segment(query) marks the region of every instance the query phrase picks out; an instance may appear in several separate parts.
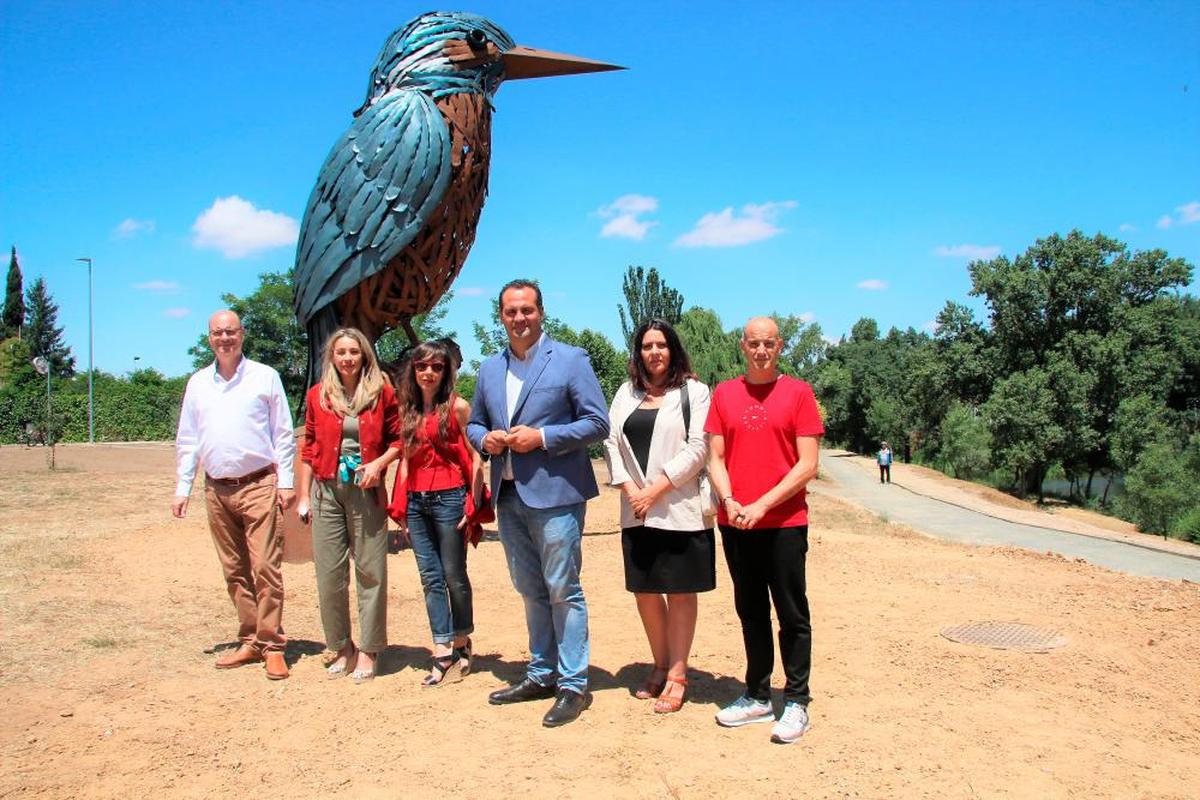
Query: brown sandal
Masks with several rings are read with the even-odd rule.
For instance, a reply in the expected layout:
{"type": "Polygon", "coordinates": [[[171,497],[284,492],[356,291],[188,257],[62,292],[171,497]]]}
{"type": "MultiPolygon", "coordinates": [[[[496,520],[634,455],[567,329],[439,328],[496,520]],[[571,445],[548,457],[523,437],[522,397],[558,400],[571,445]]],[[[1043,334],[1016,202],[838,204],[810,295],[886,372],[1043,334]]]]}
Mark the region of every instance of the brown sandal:
{"type": "Polygon", "coordinates": [[[634,696],[639,699],[652,699],[660,695],[664,688],[667,681],[668,669],[666,668],[655,666],[647,678],[640,687],[635,691],[634,696]]]}
{"type": "Polygon", "coordinates": [[[681,708],[685,701],[687,689],[687,680],[667,677],[663,691],[654,704],[653,709],[655,713],[662,714],[678,712],[681,708]],[[680,687],[679,695],[668,695],[664,693],[672,686],[680,687]]]}

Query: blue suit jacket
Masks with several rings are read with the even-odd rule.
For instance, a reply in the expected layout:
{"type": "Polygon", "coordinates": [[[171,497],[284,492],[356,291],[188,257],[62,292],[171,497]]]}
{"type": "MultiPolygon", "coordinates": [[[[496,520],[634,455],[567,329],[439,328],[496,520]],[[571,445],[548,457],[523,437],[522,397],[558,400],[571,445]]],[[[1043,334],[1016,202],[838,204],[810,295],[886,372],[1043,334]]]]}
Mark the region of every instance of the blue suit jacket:
{"type": "MultiPolygon", "coordinates": [[[[536,449],[528,453],[511,453],[515,486],[523,502],[532,508],[548,508],[582,502],[598,495],[596,479],[586,451],[588,445],[604,441],[609,431],[608,413],[603,393],[585,350],[553,340],[547,335],[543,341],[517,401],[511,424],[543,429],[546,449],[536,449]]],[[[467,435],[472,445],[486,456],[481,440],[490,430],[510,428],[506,384],[510,350],[506,350],[489,358],[480,366],[467,435]]],[[[501,460],[499,456],[493,461],[491,477],[493,503],[497,497],[502,471],[501,460]]]]}

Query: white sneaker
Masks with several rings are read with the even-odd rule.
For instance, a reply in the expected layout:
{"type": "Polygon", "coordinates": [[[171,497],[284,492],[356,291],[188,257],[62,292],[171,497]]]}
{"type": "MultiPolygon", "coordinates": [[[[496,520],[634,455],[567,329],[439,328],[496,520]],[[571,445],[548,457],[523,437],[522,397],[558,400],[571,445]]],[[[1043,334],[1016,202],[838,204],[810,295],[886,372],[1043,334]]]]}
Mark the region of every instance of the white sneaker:
{"type": "Polygon", "coordinates": [[[725,727],[737,727],[748,724],[773,721],[775,715],[769,702],[758,701],[751,698],[746,695],[742,695],[732,703],[719,711],[715,716],[717,723],[725,727]]]}
{"type": "Polygon", "coordinates": [[[790,701],[785,704],[784,710],[780,718],[773,727],[771,738],[772,743],[787,744],[798,741],[809,728],[810,724],[806,707],[794,701],[790,701]]]}

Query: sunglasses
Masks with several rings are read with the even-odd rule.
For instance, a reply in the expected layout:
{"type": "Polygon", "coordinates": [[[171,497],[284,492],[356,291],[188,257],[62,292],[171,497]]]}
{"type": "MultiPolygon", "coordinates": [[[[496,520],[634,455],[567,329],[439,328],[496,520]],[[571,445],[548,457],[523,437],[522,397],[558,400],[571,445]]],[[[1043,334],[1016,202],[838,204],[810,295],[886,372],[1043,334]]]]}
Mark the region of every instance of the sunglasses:
{"type": "Polygon", "coordinates": [[[414,370],[418,372],[426,369],[430,369],[436,373],[441,373],[445,370],[446,364],[442,361],[423,360],[413,361],[414,370]]]}

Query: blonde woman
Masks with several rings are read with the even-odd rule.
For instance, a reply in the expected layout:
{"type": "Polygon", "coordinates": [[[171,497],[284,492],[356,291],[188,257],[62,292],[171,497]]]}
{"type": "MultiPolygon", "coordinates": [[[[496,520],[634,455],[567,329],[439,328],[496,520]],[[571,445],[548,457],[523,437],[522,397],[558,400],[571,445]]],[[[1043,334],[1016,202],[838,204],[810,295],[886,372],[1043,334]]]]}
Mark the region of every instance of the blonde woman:
{"type": "Polygon", "coordinates": [[[374,678],[377,655],[386,647],[387,529],[386,495],[383,484],[388,465],[400,456],[400,421],[395,393],[379,366],[371,344],[358,329],[346,328],[334,332],[324,347],[320,381],[306,395],[305,435],[297,477],[298,509],[303,520],[312,522],[313,549],[321,618],[327,647],[337,653],[326,669],[330,677],[352,676],[356,683],[374,678]],[[348,592],[350,556],[354,560],[360,643],[356,646],[351,634],[348,592]]]}

